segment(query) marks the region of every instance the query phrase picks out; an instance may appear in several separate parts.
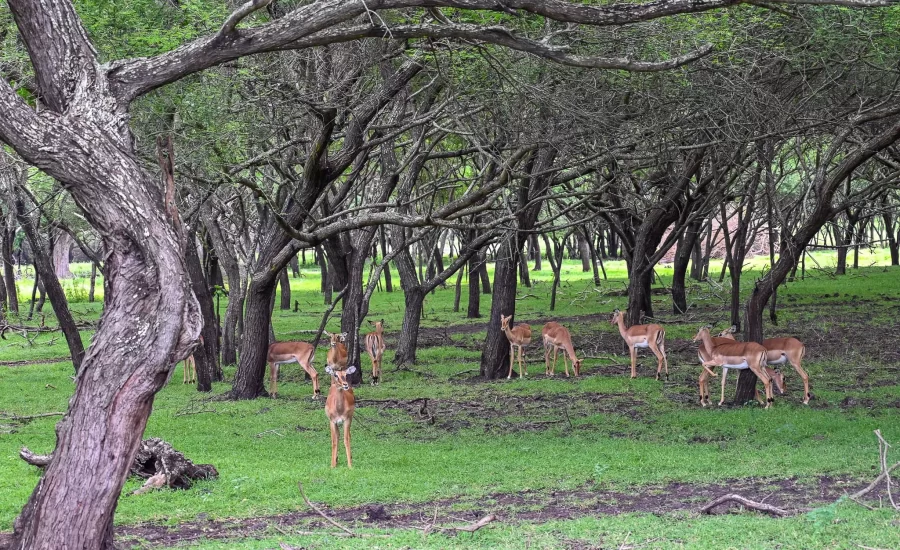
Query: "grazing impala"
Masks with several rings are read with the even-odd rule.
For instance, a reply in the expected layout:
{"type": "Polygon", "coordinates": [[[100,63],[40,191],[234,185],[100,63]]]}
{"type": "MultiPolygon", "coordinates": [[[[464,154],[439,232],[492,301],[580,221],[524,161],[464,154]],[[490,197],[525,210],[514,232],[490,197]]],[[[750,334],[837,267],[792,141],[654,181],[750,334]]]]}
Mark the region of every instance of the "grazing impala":
{"type": "Polygon", "coordinates": [[[714,345],[708,327],[702,327],[693,340],[700,343],[709,351],[710,359],[702,362],[703,366],[721,366],[725,368],[750,368],[763,383],[765,387],[766,399],[765,408],[769,408],[773,400],[771,380],[765,369],[766,363],[766,348],[754,342],[744,343],[737,342],[714,345]]]}
{"type": "MultiPolygon", "coordinates": [[[[778,366],[789,362],[801,377],[804,383],[804,396],[803,403],[808,404],[811,397],[810,392],[809,377],[801,365],[805,352],[805,345],[796,338],[774,338],[763,340],[763,346],[767,351],[767,365],[778,366]]],[[[733,325],[728,329],[722,332],[719,336],[733,340],[737,328],[733,325]]],[[[776,382],[780,393],[784,393],[783,374],[776,370],[779,378],[776,382]]],[[[723,370],[723,389],[725,380],[726,372],[723,370]]]]}
{"type": "Polygon", "coordinates": [[[277,342],[270,345],[268,349],[267,360],[270,365],[270,394],[272,398],[277,398],[277,382],[280,364],[297,362],[311,378],[314,392],[313,399],[319,398],[320,394],[317,371],[313,367],[315,348],[311,344],[304,342],[288,341],[290,342],[277,342]]]}
{"type": "MultiPolygon", "coordinates": [[[[346,454],[348,468],[352,469],[351,446],[351,437],[350,433],[353,414],[355,407],[355,397],[346,377],[356,371],[356,366],[350,366],[345,369],[334,369],[329,363],[324,371],[332,376],[332,381],[325,405],[325,411],[329,422],[332,446],[331,461],[331,467],[335,468],[337,464],[338,442],[338,426],[343,424],[344,445],[346,454]]],[[[346,348],[341,344],[344,351],[343,364],[347,362],[346,348]]]]}
{"type": "Polygon", "coordinates": [[[656,379],[660,380],[660,374],[664,363],[666,379],[668,380],[668,364],[665,349],[665,329],[659,324],[635,325],[626,329],[622,313],[617,308],[612,315],[611,323],[618,326],[620,334],[629,348],[631,360],[631,378],[636,378],[636,361],[638,348],[649,348],[658,359],[658,365],[656,379]]]}
{"type": "Polygon", "coordinates": [[[512,328],[509,327],[509,323],[513,316],[505,316],[501,315],[501,328],[510,343],[510,363],[508,377],[509,380],[512,374],[515,352],[515,348],[518,347],[519,354],[518,358],[519,364],[519,378],[523,378],[523,370],[526,377],[528,368],[523,365],[523,347],[531,343],[532,333],[530,325],[522,323],[512,328]]]}
{"type": "Polygon", "coordinates": [[[380,380],[382,359],[385,348],[383,333],[383,327],[384,319],[373,323],[375,327],[375,332],[369,333],[365,336],[365,348],[372,361],[372,385],[377,385],[380,380]]]}
{"type": "MultiPolygon", "coordinates": [[[[702,341],[698,349],[698,356],[703,367],[699,380],[700,392],[700,403],[704,408],[710,404],[709,395],[708,380],[710,376],[715,377],[717,376],[710,368],[702,363],[710,361],[712,357],[710,351],[702,341]]],[[[779,392],[783,394],[783,376],[775,370],[768,367],[765,367],[767,373],[774,383],[779,392]]],[[[734,339],[725,337],[721,336],[711,338],[711,342],[713,346],[733,343],[734,339]]],[[[723,378],[722,391],[719,405],[721,406],[724,402],[724,382],[728,369],[727,367],[723,367],[723,378]]],[[[755,396],[761,404],[766,405],[758,389],[755,396]]]]}
{"type": "Polygon", "coordinates": [[[566,357],[571,358],[574,374],[576,377],[580,375],[581,360],[577,358],[568,329],[556,322],[550,322],[546,323],[542,330],[542,338],[545,351],[545,375],[554,376],[558,356],[558,352],[561,347],[564,351],[563,358],[566,377],[569,376],[566,357]],[[553,352],[553,365],[551,367],[549,358],[551,347],[553,352]]]}

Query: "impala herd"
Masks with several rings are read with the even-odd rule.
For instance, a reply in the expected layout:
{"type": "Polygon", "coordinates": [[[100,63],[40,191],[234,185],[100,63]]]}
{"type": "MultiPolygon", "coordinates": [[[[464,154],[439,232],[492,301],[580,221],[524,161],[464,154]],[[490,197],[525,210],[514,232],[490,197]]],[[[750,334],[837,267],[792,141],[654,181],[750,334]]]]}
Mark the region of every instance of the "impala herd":
{"type": "MultiPolygon", "coordinates": [[[[722,367],[721,397],[718,405],[723,405],[727,372],[731,369],[749,369],[763,382],[765,397],[757,390],[756,399],[768,409],[773,401],[773,384],[780,394],[784,392],[783,374],[776,367],[789,362],[804,381],[804,405],[810,401],[809,377],[801,365],[806,348],[797,338],[779,338],[764,340],[762,345],[754,342],[738,342],[733,338],[737,327],[732,326],[715,337],[711,336],[709,327],[701,327],[692,341],[699,342],[698,357],[702,368],[699,380],[700,404],[705,407],[710,405],[708,379],[717,376],[712,367],[722,367]]],[[[330,425],[332,444],[331,466],[336,468],[338,449],[338,427],[343,425],[344,444],[348,467],[352,468],[350,431],[355,405],[354,393],[347,377],[357,371],[357,366],[348,366],[347,333],[327,333],[329,341],[325,372],[332,377],[324,408],[330,425]]],[[[637,349],[648,348],[657,358],[657,381],[665,368],[665,376],[668,381],[668,363],[665,350],[665,328],[658,324],[636,325],[626,328],[623,314],[616,308],[610,322],[618,327],[620,335],[629,349],[631,364],[631,378],[636,378],[637,349]]],[[[320,391],[317,372],[313,366],[315,347],[305,342],[277,342],[269,346],[267,360],[270,366],[270,396],[276,398],[279,365],[297,362],[312,379],[314,399],[319,398],[320,391]]],[[[545,323],[541,333],[545,363],[545,375],[554,376],[560,350],[562,350],[565,375],[569,376],[568,361],[572,363],[574,376],[580,376],[582,361],[577,358],[570,332],[556,321],[545,323]]],[[[518,356],[519,378],[528,375],[523,350],[532,342],[532,328],[524,322],[511,327],[512,316],[501,316],[501,329],[510,343],[508,379],[512,377],[514,365],[518,356]]],[[[372,324],[375,330],[365,335],[363,343],[372,363],[372,385],[380,383],[383,354],[385,350],[383,319],[372,324]]],[[[185,384],[187,379],[187,362],[185,368],[185,384]]]]}

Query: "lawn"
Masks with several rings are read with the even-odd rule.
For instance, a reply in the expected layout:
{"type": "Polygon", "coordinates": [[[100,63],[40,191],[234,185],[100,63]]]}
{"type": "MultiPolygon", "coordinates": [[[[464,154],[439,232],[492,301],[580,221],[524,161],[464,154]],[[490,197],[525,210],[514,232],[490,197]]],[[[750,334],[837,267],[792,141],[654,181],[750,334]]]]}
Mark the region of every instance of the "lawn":
{"type": "MultiPolygon", "coordinates": [[[[221,476],[185,491],[158,491],[139,496],[129,495],[141,482],[129,480],[116,512],[119,537],[141,547],[278,548],[280,543],[304,548],[589,548],[900,548],[900,515],[870,500],[871,510],[840,497],[877,476],[875,428],[890,442],[900,442],[900,351],[879,343],[895,341],[900,269],[888,267],[886,251],[863,252],[860,269],[837,279],[830,274],[834,255],[816,252],[805,277],[779,290],[779,326],[767,328],[767,335],[795,335],[808,345],[804,366],[810,374],[814,400],[802,406],[800,378],[789,368],[785,371],[788,392],[767,411],[755,405],[702,409],[698,404],[696,351],[690,340],[702,323],[727,327],[727,280],[691,284],[688,316],[675,317],[668,296],[654,296],[656,319],[666,326],[671,379],[654,381],[655,358],[643,351],[637,380],[631,380],[617,329],[608,322],[612,310],[624,305],[625,262],[606,262],[609,279],[596,288],[578,261],[566,262],[556,312],[549,311],[551,271],[532,272],[534,287],[518,289],[516,322],[530,322],[537,334],[543,321],[558,319],[572,330],[576,349],[585,359],[580,379],[543,376],[543,356],[536,343],[527,348],[528,378],[487,382],[476,378],[485,319],[465,320],[466,285],[463,281],[463,313],[452,312],[454,286],[438,290],[426,300],[418,365],[397,371],[390,360],[403,314],[402,293],[375,292],[369,318],[386,320],[387,350],[382,385],[356,388],[358,404],[353,424],[353,471],[345,467],[341,450],[338,469],[329,469],[330,441],[321,403],[310,400],[311,388],[298,365],[284,365],[278,398],[236,402],[220,399],[230,384],[216,384],[210,396],[181,384],[181,366],[157,399],[144,437],[163,437],[196,462],[215,464],[221,476]],[[711,498],[732,491],[795,511],[789,518],[774,519],[752,512],[700,515],[697,510],[711,498]],[[340,537],[305,505],[296,486],[301,481],[309,498],[368,539],[340,537]],[[436,530],[424,537],[421,526],[463,525],[491,512],[499,519],[475,533],[436,530]]],[[[8,530],[41,474],[17,458],[22,445],[38,453],[53,450],[56,416],[15,423],[7,417],[64,411],[74,388],[65,343],[58,333],[42,333],[28,340],[12,333],[0,345],[0,362],[25,362],[0,371],[0,515],[0,531],[8,530]]],[[[274,326],[279,339],[309,339],[325,311],[316,268],[310,267],[290,282],[301,311],[275,311],[274,326]]],[[[100,305],[87,303],[84,278],[66,283],[77,320],[96,320],[100,305]]],[[[748,292],[768,259],[756,258],[743,278],[742,292],[748,292]]],[[[19,281],[22,303],[31,296],[28,278],[19,281]]],[[[671,269],[659,268],[659,283],[668,287],[671,269]]],[[[317,352],[316,365],[323,377],[324,347],[317,352]]],[[[489,313],[490,296],[482,296],[482,315],[489,313]]],[[[55,324],[48,304],[44,324],[55,324]]],[[[328,328],[337,330],[339,318],[334,316],[328,328]]],[[[731,376],[728,397],[733,394],[736,377],[731,376]]],[[[710,387],[717,397],[717,378],[710,387]]]]}

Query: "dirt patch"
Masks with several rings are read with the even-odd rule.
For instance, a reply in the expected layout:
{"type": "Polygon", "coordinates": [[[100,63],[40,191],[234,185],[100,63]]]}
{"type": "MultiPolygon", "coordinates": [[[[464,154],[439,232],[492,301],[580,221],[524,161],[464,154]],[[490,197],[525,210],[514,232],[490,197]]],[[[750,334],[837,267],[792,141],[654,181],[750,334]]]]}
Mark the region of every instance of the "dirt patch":
{"type": "MultiPolygon", "coordinates": [[[[632,491],[609,490],[601,486],[591,484],[575,490],[561,491],[529,491],[507,494],[494,494],[481,498],[466,497],[433,501],[414,505],[370,503],[354,507],[333,509],[322,506],[330,516],[352,528],[401,528],[420,527],[431,524],[437,509],[439,525],[462,521],[474,521],[489,513],[496,514],[502,523],[541,523],[549,521],[631,513],[669,514],[675,512],[696,512],[703,504],[723,494],[733,492],[751,499],[798,512],[834,501],[842,495],[865,486],[863,482],[823,476],[810,479],[745,479],[709,484],[676,483],[637,487],[632,491]],[[454,518],[448,518],[446,512],[452,506],[454,518]]],[[[117,538],[128,547],[164,547],[199,539],[231,539],[270,535],[272,531],[289,533],[296,527],[306,530],[334,530],[312,510],[288,514],[228,521],[200,519],[172,527],[154,524],[143,524],[116,528],[117,538]]],[[[736,505],[722,505],[715,513],[722,514],[731,512],[736,505]]]]}
{"type": "MultiPolygon", "coordinates": [[[[480,400],[460,400],[420,398],[408,400],[389,399],[385,400],[357,400],[358,409],[375,408],[378,413],[365,417],[367,422],[388,422],[392,420],[388,411],[404,411],[412,421],[446,432],[455,432],[461,429],[479,427],[490,433],[505,433],[525,431],[541,431],[551,428],[575,429],[573,421],[604,413],[613,413],[626,416],[632,420],[645,422],[644,413],[648,404],[624,394],[572,393],[526,395],[522,396],[503,394],[493,390],[484,391],[480,400]]],[[[404,430],[408,437],[422,439],[416,430],[404,430]]]]}

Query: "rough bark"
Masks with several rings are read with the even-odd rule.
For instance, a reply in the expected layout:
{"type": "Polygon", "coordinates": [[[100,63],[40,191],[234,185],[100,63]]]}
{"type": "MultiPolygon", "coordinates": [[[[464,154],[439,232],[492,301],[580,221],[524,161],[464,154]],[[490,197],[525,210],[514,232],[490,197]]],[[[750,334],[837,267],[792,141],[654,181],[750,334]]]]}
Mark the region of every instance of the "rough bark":
{"type": "Polygon", "coordinates": [[[287,270],[287,266],[281,270],[279,274],[280,294],[280,308],[283,312],[291,309],[291,296],[290,281],[287,270]]]}
{"type": "Polygon", "coordinates": [[[673,304],[673,313],[678,316],[687,313],[686,280],[687,270],[692,255],[696,249],[696,244],[699,238],[702,221],[696,220],[685,227],[683,233],[678,242],[673,265],[673,277],[671,289],[673,304]]]}
{"type": "Polygon", "coordinates": [[[468,265],[468,304],[466,317],[471,319],[480,317],[480,297],[481,293],[480,278],[482,267],[485,261],[483,252],[472,256],[468,265]]]}
{"type": "Polygon", "coordinates": [[[16,222],[14,213],[11,210],[7,219],[4,224],[2,234],[0,234],[0,261],[3,265],[4,276],[3,281],[5,285],[9,311],[15,314],[19,314],[19,306],[15,275],[13,264],[13,248],[15,237],[16,222]]]}
{"type": "Polygon", "coordinates": [[[197,374],[197,390],[203,392],[208,392],[212,390],[212,382],[222,381],[224,377],[219,361],[218,344],[218,335],[219,329],[215,314],[212,295],[204,269],[197,254],[196,248],[193,244],[194,234],[189,235],[189,243],[186,249],[185,261],[191,281],[192,289],[198,301],[202,320],[202,327],[201,331],[202,341],[198,347],[193,351],[197,374]]]}
{"type": "Polygon", "coordinates": [[[69,233],[60,229],[56,229],[52,231],[52,263],[55,275],[57,279],[69,279],[75,277],[70,269],[70,259],[71,251],[74,241],[69,233]]]}
{"type": "Polygon", "coordinates": [[[502,315],[514,315],[517,283],[518,254],[520,249],[517,235],[512,235],[503,241],[495,266],[492,301],[487,334],[481,358],[480,369],[481,376],[492,379],[505,377],[504,364],[508,369],[509,359],[509,343],[504,333],[500,329],[502,315]]]}

